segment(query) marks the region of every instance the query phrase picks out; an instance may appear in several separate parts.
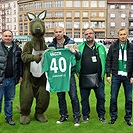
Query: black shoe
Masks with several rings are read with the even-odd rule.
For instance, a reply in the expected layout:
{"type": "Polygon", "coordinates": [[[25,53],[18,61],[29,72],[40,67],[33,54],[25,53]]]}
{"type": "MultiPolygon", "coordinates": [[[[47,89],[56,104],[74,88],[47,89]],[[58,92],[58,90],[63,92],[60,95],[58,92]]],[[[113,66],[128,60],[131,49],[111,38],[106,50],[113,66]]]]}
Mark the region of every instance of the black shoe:
{"type": "Polygon", "coordinates": [[[126,121],[128,126],[133,126],[133,123],[129,120],[127,121],[126,121]]]}
{"type": "Polygon", "coordinates": [[[63,122],[68,120],[68,114],[67,116],[61,115],[60,119],[56,122],[58,124],[63,123],[63,122]]]}
{"type": "Polygon", "coordinates": [[[80,118],[75,118],[74,121],[74,126],[79,126],[80,124],[80,118]]]}
{"type": "Polygon", "coordinates": [[[15,125],[15,122],[11,119],[13,118],[8,118],[6,121],[7,123],[11,125],[15,125]]]}
{"type": "Polygon", "coordinates": [[[84,116],[83,117],[83,123],[87,123],[89,119],[88,117],[84,116]]]}
{"type": "Polygon", "coordinates": [[[98,119],[103,123],[106,123],[106,119],[103,117],[98,119]]]}
{"type": "Polygon", "coordinates": [[[112,119],[107,123],[110,124],[114,124],[116,120],[117,119],[112,119]]]}

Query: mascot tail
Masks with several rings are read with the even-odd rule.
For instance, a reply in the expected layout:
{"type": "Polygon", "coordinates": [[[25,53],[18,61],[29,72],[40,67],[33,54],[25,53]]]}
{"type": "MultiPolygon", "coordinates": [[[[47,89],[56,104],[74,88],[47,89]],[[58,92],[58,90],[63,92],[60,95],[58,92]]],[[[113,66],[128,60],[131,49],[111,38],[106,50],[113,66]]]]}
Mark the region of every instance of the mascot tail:
{"type": "Polygon", "coordinates": [[[18,105],[16,105],[16,108],[20,114],[20,106],[18,105]]]}

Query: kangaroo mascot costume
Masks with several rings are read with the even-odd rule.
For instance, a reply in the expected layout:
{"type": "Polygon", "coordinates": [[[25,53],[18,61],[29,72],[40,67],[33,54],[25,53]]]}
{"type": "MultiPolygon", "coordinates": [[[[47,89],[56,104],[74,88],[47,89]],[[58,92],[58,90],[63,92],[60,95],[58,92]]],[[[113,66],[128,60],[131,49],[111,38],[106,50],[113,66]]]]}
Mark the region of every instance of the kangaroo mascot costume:
{"type": "Polygon", "coordinates": [[[46,85],[46,78],[45,73],[42,73],[39,77],[35,77],[30,71],[31,63],[34,62],[37,64],[41,61],[42,57],[43,57],[41,53],[35,55],[34,53],[33,55],[33,50],[36,51],[43,51],[47,49],[47,47],[45,44],[44,38],[45,30],[44,22],[42,21],[46,16],[46,11],[42,11],[37,17],[32,13],[28,13],[26,14],[28,18],[30,21],[30,30],[32,37],[31,41],[27,42],[24,47],[23,50],[21,57],[24,64],[24,67],[23,80],[20,87],[20,123],[23,124],[29,124],[30,122],[30,114],[31,108],[33,101],[34,97],[36,100],[35,111],[34,115],[35,119],[41,122],[46,122],[48,121],[46,115],[45,117],[44,113],[48,107],[50,97],[49,92],[47,92],[45,87],[46,85]]]}

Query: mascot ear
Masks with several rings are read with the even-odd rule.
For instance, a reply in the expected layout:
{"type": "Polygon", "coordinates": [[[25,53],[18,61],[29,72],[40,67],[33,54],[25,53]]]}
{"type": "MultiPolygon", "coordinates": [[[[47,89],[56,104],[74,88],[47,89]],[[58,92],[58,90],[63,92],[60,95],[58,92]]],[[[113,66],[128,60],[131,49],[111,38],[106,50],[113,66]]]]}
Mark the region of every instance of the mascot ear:
{"type": "Polygon", "coordinates": [[[27,12],[26,14],[29,20],[31,21],[35,19],[37,17],[32,13],[27,12]]]}
{"type": "Polygon", "coordinates": [[[37,17],[41,20],[44,20],[46,16],[47,11],[46,10],[42,11],[41,13],[39,13],[37,17]]]}

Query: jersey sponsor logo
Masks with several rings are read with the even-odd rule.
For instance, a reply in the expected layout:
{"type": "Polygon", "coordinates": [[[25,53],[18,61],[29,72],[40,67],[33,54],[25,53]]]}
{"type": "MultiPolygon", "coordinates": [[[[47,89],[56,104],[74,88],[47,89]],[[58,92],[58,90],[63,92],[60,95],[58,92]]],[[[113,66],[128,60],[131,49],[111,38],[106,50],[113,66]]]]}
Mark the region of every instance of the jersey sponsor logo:
{"type": "Polygon", "coordinates": [[[60,77],[66,77],[66,74],[63,74],[59,75],[54,75],[53,78],[60,77]]]}

